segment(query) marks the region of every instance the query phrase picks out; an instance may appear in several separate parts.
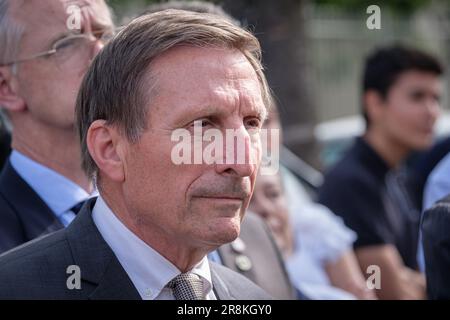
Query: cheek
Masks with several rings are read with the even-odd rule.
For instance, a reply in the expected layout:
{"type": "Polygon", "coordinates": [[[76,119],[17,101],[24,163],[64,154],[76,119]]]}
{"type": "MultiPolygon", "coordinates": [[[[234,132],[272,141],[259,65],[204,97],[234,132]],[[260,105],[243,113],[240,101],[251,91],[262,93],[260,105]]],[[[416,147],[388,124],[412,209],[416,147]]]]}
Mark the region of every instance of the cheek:
{"type": "Polygon", "coordinates": [[[166,208],[176,209],[186,206],[186,194],[189,188],[201,171],[201,165],[175,165],[170,158],[171,152],[170,144],[163,141],[164,139],[155,138],[145,144],[153,147],[149,148],[140,148],[130,152],[128,167],[133,189],[148,199],[155,199],[154,203],[158,203],[166,208]]]}
{"type": "Polygon", "coordinates": [[[403,130],[405,135],[414,135],[420,129],[421,125],[425,118],[425,116],[418,106],[410,105],[406,108],[397,114],[395,118],[395,123],[392,124],[397,127],[398,130],[403,130]]]}
{"type": "Polygon", "coordinates": [[[288,213],[285,200],[281,198],[278,198],[274,203],[274,211],[281,220],[286,221],[287,221],[288,213]]]}
{"type": "Polygon", "coordinates": [[[279,196],[274,202],[275,208],[278,212],[286,212],[286,205],[285,207],[286,202],[283,196],[279,196]]]}
{"type": "Polygon", "coordinates": [[[72,118],[77,94],[81,85],[82,77],[79,72],[69,71],[65,73],[59,70],[52,72],[45,72],[40,69],[29,69],[23,71],[21,80],[23,91],[21,93],[31,108],[37,109],[41,112],[47,110],[45,117],[51,117],[51,114],[60,114],[67,117],[72,118]],[[53,76],[48,77],[49,73],[53,76]],[[47,79],[44,81],[41,79],[47,79]]]}
{"type": "Polygon", "coordinates": [[[383,120],[385,126],[388,126],[388,130],[400,134],[406,134],[414,128],[417,116],[417,108],[409,103],[403,99],[398,98],[396,99],[392,99],[390,105],[384,106],[388,109],[383,120]]]}
{"type": "Polygon", "coordinates": [[[81,85],[82,80],[86,70],[81,71],[83,72],[77,71],[70,71],[66,72],[60,71],[58,73],[58,77],[56,77],[51,86],[53,87],[55,93],[57,87],[60,91],[58,92],[64,92],[66,96],[70,98],[74,103],[77,95],[81,85]]]}
{"type": "Polygon", "coordinates": [[[389,107],[393,110],[392,115],[396,122],[400,125],[404,124],[407,125],[413,125],[416,123],[420,123],[424,118],[425,113],[423,112],[426,110],[423,104],[419,102],[413,101],[410,98],[403,95],[400,95],[394,99],[389,107]]]}

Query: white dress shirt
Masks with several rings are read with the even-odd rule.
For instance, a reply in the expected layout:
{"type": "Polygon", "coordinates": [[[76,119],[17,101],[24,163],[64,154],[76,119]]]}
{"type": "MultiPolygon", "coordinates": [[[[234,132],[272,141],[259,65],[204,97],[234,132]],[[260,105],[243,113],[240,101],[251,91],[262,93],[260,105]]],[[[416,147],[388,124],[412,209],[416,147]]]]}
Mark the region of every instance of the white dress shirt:
{"type": "MultiPolygon", "coordinates": [[[[179,269],[155,250],[143,241],[125,226],[116,216],[101,197],[99,196],[94,206],[92,214],[94,222],[103,238],[110,247],[126,272],[143,300],[175,300],[171,289],[165,287],[169,281],[181,273],[179,269]]],[[[207,300],[216,300],[212,287],[211,275],[208,261],[206,256],[190,271],[199,276],[203,282],[204,294],[207,300]]]]}
{"type": "Polygon", "coordinates": [[[97,190],[90,194],[78,185],[62,175],[51,169],[29,158],[16,150],[13,150],[9,159],[12,166],[23,180],[33,189],[52,211],[59,221],[66,227],[76,216],[70,209],[77,204],[90,198],[97,195],[97,190]]]}

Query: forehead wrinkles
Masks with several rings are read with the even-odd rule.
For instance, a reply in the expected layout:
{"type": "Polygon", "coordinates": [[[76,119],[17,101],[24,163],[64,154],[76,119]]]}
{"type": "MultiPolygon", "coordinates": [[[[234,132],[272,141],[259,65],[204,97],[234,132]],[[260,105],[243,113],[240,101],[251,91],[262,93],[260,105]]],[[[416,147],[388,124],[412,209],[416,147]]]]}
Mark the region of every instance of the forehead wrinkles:
{"type": "Polygon", "coordinates": [[[231,64],[225,67],[225,72],[227,76],[228,82],[237,95],[238,102],[240,107],[245,106],[250,107],[249,111],[255,111],[259,113],[262,112],[265,119],[267,111],[263,101],[261,84],[260,83],[256,72],[250,63],[243,54],[240,59],[236,60],[231,64]],[[257,109],[262,107],[262,111],[257,109]]]}
{"type": "MultiPolygon", "coordinates": [[[[232,50],[208,48],[193,48],[185,47],[187,51],[179,47],[171,49],[153,60],[148,69],[158,83],[158,92],[170,100],[179,99],[201,104],[221,102],[230,105],[237,105],[245,102],[250,104],[255,108],[259,105],[264,107],[260,86],[256,73],[250,63],[245,56],[236,50],[234,55],[232,50]],[[205,54],[214,50],[230,53],[232,55],[208,55],[206,59],[190,58],[192,50],[204,50],[205,54]],[[188,52],[188,58],[183,57],[184,52],[188,52]],[[175,80],[180,85],[174,85],[175,80]]],[[[195,56],[202,53],[200,51],[195,56]]]]}
{"type": "Polygon", "coordinates": [[[209,78],[208,87],[210,96],[221,96],[232,102],[237,102],[241,100],[246,100],[252,102],[255,100],[254,94],[260,95],[259,83],[257,76],[251,65],[243,55],[237,59],[218,60],[216,64],[211,63],[204,68],[213,71],[213,76],[209,78]]]}
{"type": "Polygon", "coordinates": [[[261,93],[260,95],[259,84],[257,79],[250,79],[247,77],[245,78],[230,78],[225,81],[227,82],[217,83],[216,85],[212,84],[209,93],[209,97],[213,100],[218,98],[226,102],[231,105],[251,107],[253,111],[262,105],[262,99],[260,99],[261,93]]]}

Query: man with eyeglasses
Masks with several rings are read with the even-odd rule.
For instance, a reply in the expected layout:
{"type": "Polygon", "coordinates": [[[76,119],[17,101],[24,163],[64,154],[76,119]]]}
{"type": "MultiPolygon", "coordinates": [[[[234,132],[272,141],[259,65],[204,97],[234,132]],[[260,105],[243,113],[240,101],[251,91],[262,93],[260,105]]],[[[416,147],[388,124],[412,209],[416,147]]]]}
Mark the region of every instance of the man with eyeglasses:
{"type": "Polygon", "coordinates": [[[0,105],[12,124],[12,152],[0,175],[0,253],[35,238],[66,226],[72,221],[79,209],[79,205],[89,198],[94,191],[92,181],[86,176],[81,167],[80,148],[74,128],[74,109],[76,97],[82,79],[93,58],[102,48],[112,34],[113,25],[109,9],[103,0],[50,0],[46,1],[32,0],[22,1],[0,0],[0,105]]]}

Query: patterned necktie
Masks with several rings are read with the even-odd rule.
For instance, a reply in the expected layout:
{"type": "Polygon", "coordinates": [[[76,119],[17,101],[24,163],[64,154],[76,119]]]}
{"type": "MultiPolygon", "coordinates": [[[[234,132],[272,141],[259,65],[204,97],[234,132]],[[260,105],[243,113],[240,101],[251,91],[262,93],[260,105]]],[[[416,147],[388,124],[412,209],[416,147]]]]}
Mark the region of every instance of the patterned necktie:
{"type": "Polygon", "coordinates": [[[203,283],[201,279],[196,275],[192,273],[182,273],[177,276],[168,283],[167,287],[171,288],[174,296],[176,300],[205,300],[203,292],[203,283]]]}

